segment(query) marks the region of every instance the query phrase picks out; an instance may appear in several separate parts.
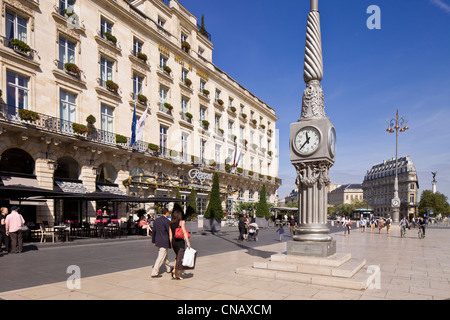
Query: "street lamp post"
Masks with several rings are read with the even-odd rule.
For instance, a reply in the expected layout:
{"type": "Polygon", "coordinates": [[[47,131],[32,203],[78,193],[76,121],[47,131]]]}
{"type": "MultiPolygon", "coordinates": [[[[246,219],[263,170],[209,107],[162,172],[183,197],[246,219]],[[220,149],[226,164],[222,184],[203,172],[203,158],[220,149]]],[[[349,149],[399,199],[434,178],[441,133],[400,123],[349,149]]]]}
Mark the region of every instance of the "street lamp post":
{"type": "Polygon", "coordinates": [[[388,123],[388,128],[385,130],[389,133],[396,133],[396,141],[395,164],[395,169],[394,192],[394,196],[391,201],[391,205],[393,209],[393,223],[399,223],[399,216],[400,204],[401,202],[398,195],[398,135],[399,131],[404,132],[410,128],[406,125],[407,121],[404,117],[399,117],[398,110],[397,108],[396,118],[391,119],[388,123]]]}

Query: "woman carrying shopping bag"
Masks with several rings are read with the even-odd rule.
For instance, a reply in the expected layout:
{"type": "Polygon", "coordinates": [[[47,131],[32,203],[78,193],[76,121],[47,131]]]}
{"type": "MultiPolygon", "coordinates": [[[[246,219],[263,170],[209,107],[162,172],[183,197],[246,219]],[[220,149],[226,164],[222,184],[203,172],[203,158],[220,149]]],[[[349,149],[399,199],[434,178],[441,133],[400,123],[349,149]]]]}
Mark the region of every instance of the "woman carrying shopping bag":
{"type": "Polygon", "coordinates": [[[186,244],[190,248],[191,246],[189,240],[190,235],[189,234],[185,227],[185,223],[182,219],[182,212],[179,210],[175,210],[172,215],[170,224],[171,236],[171,244],[176,256],[175,266],[171,277],[178,280],[182,280],[181,273],[183,269],[182,262],[185,250],[186,244]]]}

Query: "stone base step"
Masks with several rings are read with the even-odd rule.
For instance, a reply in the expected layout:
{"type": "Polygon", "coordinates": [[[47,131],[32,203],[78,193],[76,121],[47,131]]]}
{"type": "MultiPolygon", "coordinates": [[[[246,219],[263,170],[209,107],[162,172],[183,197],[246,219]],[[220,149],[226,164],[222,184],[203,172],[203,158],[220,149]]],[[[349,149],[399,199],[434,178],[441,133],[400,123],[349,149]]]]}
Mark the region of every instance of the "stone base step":
{"type": "Polygon", "coordinates": [[[278,261],[258,262],[254,262],[253,268],[258,269],[265,269],[277,271],[285,271],[297,273],[313,274],[346,278],[351,278],[355,274],[362,268],[364,267],[366,263],[365,259],[361,261],[354,259],[350,259],[338,266],[303,264],[288,262],[278,261]]]}
{"type": "Polygon", "coordinates": [[[248,267],[244,268],[237,268],[235,273],[250,276],[259,277],[303,283],[343,288],[347,289],[364,290],[368,288],[373,283],[374,283],[378,274],[379,270],[371,270],[368,272],[366,267],[361,268],[351,277],[344,277],[305,273],[275,270],[248,267]]]}
{"type": "Polygon", "coordinates": [[[271,256],[270,261],[283,262],[308,265],[338,267],[345,263],[351,259],[351,254],[341,254],[338,253],[326,258],[307,256],[303,256],[280,254],[275,254],[271,256]]]}

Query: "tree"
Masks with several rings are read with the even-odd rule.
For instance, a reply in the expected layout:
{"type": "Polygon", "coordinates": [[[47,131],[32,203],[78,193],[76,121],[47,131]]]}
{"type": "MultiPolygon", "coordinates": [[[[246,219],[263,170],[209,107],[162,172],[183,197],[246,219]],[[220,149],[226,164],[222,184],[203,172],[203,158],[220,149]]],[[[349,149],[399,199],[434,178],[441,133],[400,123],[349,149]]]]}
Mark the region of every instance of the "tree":
{"type": "Polygon", "coordinates": [[[204,15],[202,14],[201,22],[201,26],[199,30],[200,33],[205,36],[207,35],[207,32],[205,26],[204,19],[204,15]]]}
{"type": "Polygon", "coordinates": [[[213,180],[213,184],[211,190],[209,202],[206,209],[204,216],[206,218],[211,219],[209,218],[218,219],[222,219],[224,215],[221,198],[220,197],[219,180],[219,176],[217,172],[214,175],[213,180]]]}
{"type": "Polygon", "coordinates": [[[434,193],[430,190],[424,190],[421,195],[421,199],[419,203],[419,215],[424,216],[428,211],[433,209],[434,215],[441,214],[445,214],[449,213],[449,205],[447,201],[447,196],[438,192],[434,193]]]}
{"type": "Polygon", "coordinates": [[[266,199],[266,188],[264,184],[260,193],[260,199],[257,206],[256,211],[256,215],[257,217],[269,219],[270,217],[270,213],[269,206],[266,199]]]}
{"type": "MultiPolygon", "coordinates": [[[[183,207],[181,202],[175,202],[174,204],[173,211],[180,210],[182,213],[183,211],[183,207]]],[[[175,198],[177,199],[181,199],[181,197],[180,192],[178,187],[176,190],[176,193],[175,198]]]]}
{"type": "Polygon", "coordinates": [[[197,221],[197,214],[196,197],[196,193],[194,189],[192,188],[189,196],[189,200],[187,204],[186,213],[186,221],[197,221]]]}

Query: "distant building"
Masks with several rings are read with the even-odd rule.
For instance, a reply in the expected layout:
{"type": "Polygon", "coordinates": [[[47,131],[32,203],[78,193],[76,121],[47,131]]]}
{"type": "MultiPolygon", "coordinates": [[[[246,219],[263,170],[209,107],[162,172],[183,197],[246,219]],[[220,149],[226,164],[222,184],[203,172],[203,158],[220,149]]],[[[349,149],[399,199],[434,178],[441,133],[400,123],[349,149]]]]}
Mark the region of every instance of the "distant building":
{"type": "Polygon", "coordinates": [[[293,189],[284,199],[284,203],[286,203],[294,201],[298,201],[298,189],[296,188],[297,189],[293,189]]]}
{"type": "MultiPolygon", "coordinates": [[[[385,160],[381,163],[374,165],[366,174],[362,186],[364,193],[364,200],[368,202],[368,205],[374,209],[375,215],[386,216],[392,213],[391,202],[394,192],[395,166],[395,159],[385,160]]],[[[416,169],[413,162],[409,156],[398,158],[398,193],[401,200],[400,217],[407,215],[409,217],[415,217],[417,213],[418,199],[418,192],[419,186],[416,169]]]]}
{"type": "Polygon", "coordinates": [[[350,204],[354,200],[363,201],[363,190],[361,184],[345,184],[336,188],[332,191],[328,193],[328,205],[333,207],[342,204],[350,204]]]}

